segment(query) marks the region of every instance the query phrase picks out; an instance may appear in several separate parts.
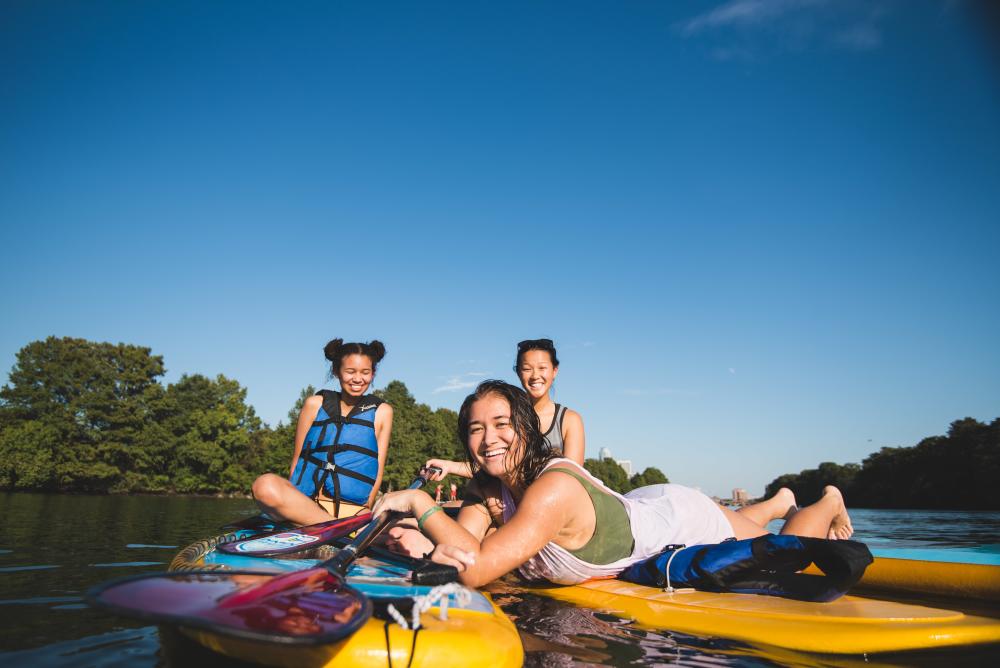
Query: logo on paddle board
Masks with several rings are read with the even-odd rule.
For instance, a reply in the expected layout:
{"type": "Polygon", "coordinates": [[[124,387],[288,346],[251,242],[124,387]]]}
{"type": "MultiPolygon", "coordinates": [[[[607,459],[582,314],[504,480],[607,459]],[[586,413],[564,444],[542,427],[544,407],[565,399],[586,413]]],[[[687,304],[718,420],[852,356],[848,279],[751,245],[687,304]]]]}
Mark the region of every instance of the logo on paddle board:
{"type": "Polygon", "coordinates": [[[236,545],[235,549],[240,552],[249,553],[279,549],[283,549],[305,545],[315,542],[320,539],[318,536],[314,536],[290,533],[281,533],[236,545]]]}

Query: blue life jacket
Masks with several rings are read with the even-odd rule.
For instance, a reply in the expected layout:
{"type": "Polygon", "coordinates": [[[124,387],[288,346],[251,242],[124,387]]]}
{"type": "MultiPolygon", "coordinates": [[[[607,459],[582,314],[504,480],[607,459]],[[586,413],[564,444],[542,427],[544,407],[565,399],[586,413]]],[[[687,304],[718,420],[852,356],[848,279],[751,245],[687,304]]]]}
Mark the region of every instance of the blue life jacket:
{"type": "Polygon", "coordinates": [[[786,535],[767,534],[753,539],[732,540],[717,544],[689,546],[671,545],[658,555],[633,565],[620,574],[619,578],[631,582],[658,587],[689,588],[718,592],[751,593],[776,596],[808,601],[830,601],[840,597],[860,579],[873,557],[865,544],[856,541],[824,539],[786,535]],[[822,571],[823,575],[798,573],[813,563],[822,571]]]}
{"type": "Polygon", "coordinates": [[[315,499],[321,491],[334,501],[336,514],[342,501],[360,505],[367,503],[378,474],[378,447],[374,426],[375,414],[382,400],[370,395],[362,396],[346,417],[341,415],[340,393],[323,389],[316,394],[323,396],[323,402],[304,440],[299,458],[290,480],[305,495],[315,499]]]}

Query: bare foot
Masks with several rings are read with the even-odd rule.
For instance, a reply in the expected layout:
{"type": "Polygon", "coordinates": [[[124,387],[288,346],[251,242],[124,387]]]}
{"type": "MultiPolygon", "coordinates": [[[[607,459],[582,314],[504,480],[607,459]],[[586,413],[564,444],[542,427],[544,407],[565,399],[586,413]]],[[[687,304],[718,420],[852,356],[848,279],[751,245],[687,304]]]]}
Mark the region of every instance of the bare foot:
{"type": "Polygon", "coordinates": [[[835,498],[839,508],[837,515],[832,519],[828,535],[829,540],[845,540],[850,538],[853,534],[853,528],[840,490],[833,486],[826,486],[824,489],[824,498],[831,497],[835,498]]]}
{"type": "Polygon", "coordinates": [[[784,513],[779,518],[786,521],[799,510],[796,504],[796,499],[793,491],[786,487],[782,487],[774,495],[773,499],[780,504],[780,508],[786,509],[784,513]]]}

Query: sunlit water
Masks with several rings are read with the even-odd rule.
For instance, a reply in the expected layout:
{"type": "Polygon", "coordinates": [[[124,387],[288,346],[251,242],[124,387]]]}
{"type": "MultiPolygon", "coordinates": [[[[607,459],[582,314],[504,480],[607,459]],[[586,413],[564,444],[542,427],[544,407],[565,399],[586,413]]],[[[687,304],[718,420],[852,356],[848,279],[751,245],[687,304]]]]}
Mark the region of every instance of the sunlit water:
{"type": "MultiPolygon", "coordinates": [[[[178,658],[166,653],[156,628],[89,609],[81,596],[93,584],[112,578],[165,569],[173,555],[186,544],[215,533],[222,524],[254,513],[248,500],[183,497],[102,497],[0,493],[0,666],[84,667],[195,665],[210,661],[216,666],[235,665],[216,656],[178,658]]],[[[747,646],[718,639],[704,639],[664,631],[652,632],[617,617],[525,593],[513,585],[493,585],[494,597],[521,630],[529,666],[679,664],[683,665],[768,666],[807,663],[843,666],[843,660],[829,657],[778,658],[747,646]]],[[[854,510],[852,514],[857,536],[875,550],[891,548],[975,549],[1000,552],[1000,513],[854,510]]],[[[879,657],[875,661],[899,665],[1000,665],[1000,647],[879,657]]],[[[853,658],[859,665],[866,657],[853,658]]]]}

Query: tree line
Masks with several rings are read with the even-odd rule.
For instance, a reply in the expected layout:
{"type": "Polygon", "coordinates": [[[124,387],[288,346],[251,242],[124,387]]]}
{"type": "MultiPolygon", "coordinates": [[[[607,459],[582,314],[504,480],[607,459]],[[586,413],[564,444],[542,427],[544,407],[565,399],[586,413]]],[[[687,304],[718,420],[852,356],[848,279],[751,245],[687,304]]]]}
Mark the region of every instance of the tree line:
{"type": "MultiPolygon", "coordinates": [[[[246,494],[255,478],[265,472],[288,473],[297,419],[304,400],[316,390],[306,387],[284,421],[273,428],[263,422],[246,402],[247,391],[236,381],[221,375],[211,378],[199,374],[183,375],[177,382],[165,385],[158,379],[165,374],[163,359],[146,347],[127,344],[96,343],[82,339],[52,337],[26,345],[18,353],[7,384],[0,388],[0,489],[63,492],[112,493],[148,492],[155,493],[246,494]]],[[[457,413],[447,409],[434,410],[417,402],[402,382],[393,381],[377,393],[395,408],[390,454],[383,479],[384,489],[405,487],[428,457],[464,457],[457,435],[457,413]]]]}
{"type": "Polygon", "coordinates": [[[1000,510],[1000,417],[987,424],[967,417],[952,422],[946,435],[929,437],[910,447],[884,447],[865,458],[861,464],[823,462],[817,468],[780,476],[767,485],[766,495],[770,496],[781,487],[790,487],[802,505],[818,500],[825,485],[833,484],[841,489],[849,506],[870,508],[984,510],[1000,510]]]}
{"type": "Polygon", "coordinates": [[[610,488],[622,494],[637,488],[648,485],[668,483],[668,478],[662,471],[655,467],[648,467],[641,472],[629,477],[626,471],[616,462],[609,458],[602,459],[586,459],[583,466],[593,475],[599,479],[610,488]]]}
{"type": "MultiPolygon", "coordinates": [[[[165,374],[164,359],[143,346],[92,342],[83,339],[51,337],[25,345],[18,353],[7,384],[0,389],[0,489],[84,493],[144,493],[247,494],[255,477],[265,472],[288,474],[298,415],[306,398],[316,392],[312,386],[304,388],[285,419],[273,428],[263,422],[246,402],[247,390],[226,376],[183,375],[177,382],[164,385],[159,378],[165,374]]],[[[464,460],[464,448],[457,436],[457,412],[443,408],[435,410],[416,401],[403,382],[393,380],[376,393],[394,407],[394,418],[390,449],[383,478],[383,490],[404,488],[429,457],[464,460]]],[[[668,482],[667,477],[653,466],[631,477],[614,461],[588,459],[585,468],[621,494],[637,486],[668,482]]]]}

